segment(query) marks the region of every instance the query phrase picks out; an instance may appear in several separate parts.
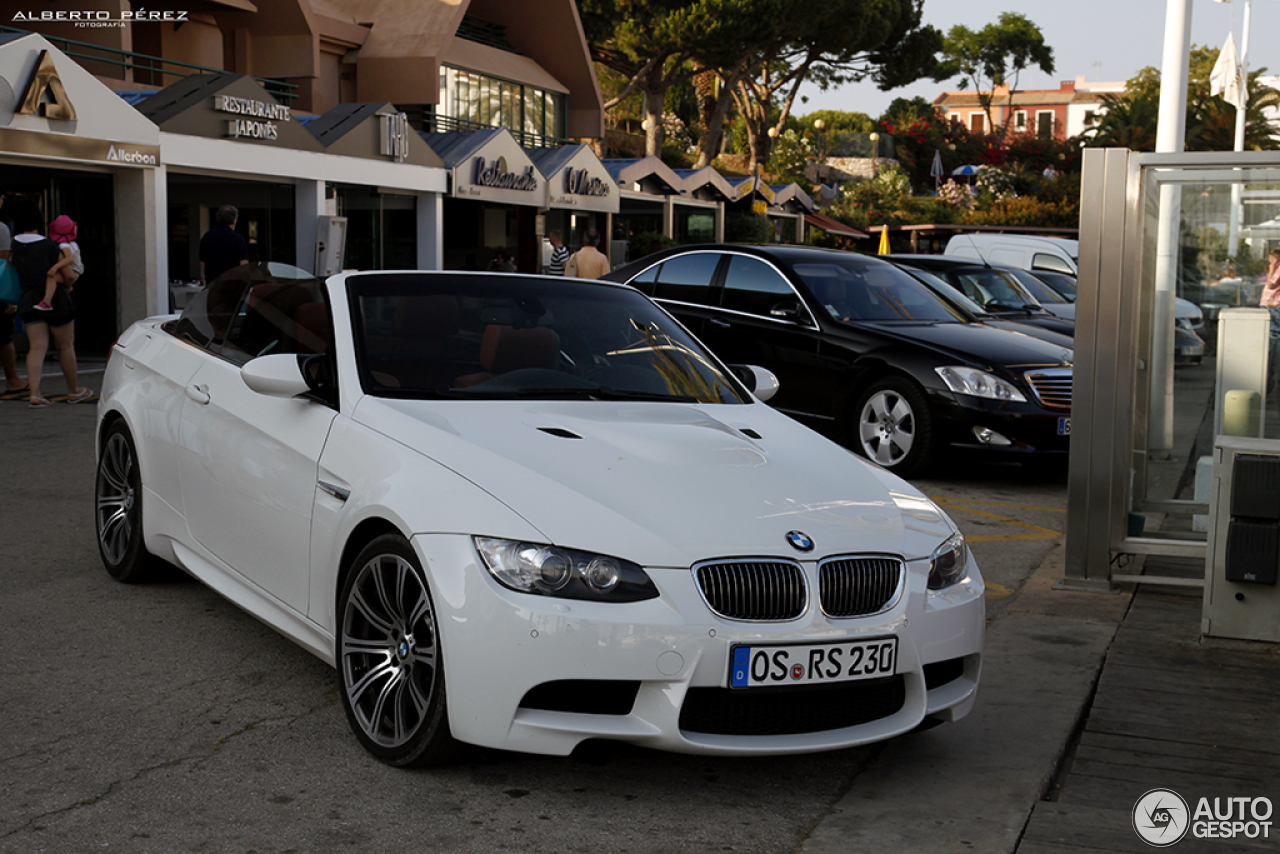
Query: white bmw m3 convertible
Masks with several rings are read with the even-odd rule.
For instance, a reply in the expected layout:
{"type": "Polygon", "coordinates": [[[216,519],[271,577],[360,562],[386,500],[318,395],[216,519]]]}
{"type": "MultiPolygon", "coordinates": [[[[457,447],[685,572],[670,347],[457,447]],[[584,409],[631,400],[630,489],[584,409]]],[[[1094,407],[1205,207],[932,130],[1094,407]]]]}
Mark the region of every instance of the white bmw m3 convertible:
{"type": "Polygon", "coordinates": [[[586,739],[612,739],[671,751],[748,755],[829,750],[884,739],[936,720],[956,720],[972,709],[979,677],[984,629],[983,580],[954,522],[914,488],[763,404],[777,385],[764,369],[724,365],[650,299],[624,285],[514,274],[393,272],[343,274],[322,281],[290,266],[244,265],[210,284],[181,314],[138,321],[121,336],[109,360],[97,416],[96,531],[104,566],[120,582],[143,581],[163,560],[179,567],[336,668],[346,715],[369,753],[396,766],[441,762],[461,743],[564,756],[586,739]]]}

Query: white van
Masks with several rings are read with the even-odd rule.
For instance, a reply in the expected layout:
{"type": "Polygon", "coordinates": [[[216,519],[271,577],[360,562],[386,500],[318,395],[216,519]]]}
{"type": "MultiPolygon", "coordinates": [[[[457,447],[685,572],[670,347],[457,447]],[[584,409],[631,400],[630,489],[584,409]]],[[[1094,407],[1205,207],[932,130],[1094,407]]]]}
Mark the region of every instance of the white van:
{"type": "Polygon", "coordinates": [[[1011,266],[1026,270],[1043,270],[1065,273],[1073,276],[1078,275],[1079,241],[1072,239],[1026,235],[998,234],[960,234],[950,238],[944,254],[981,260],[991,264],[1011,266]]]}

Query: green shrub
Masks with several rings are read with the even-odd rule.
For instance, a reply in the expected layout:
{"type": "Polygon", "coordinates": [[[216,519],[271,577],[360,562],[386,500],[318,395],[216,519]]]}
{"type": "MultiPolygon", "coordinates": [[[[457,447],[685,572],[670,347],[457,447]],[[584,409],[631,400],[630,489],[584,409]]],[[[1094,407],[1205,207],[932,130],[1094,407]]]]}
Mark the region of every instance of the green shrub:
{"type": "Polygon", "coordinates": [[[766,244],[773,242],[774,232],[774,227],[767,216],[748,212],[734,211],[729,213],[726,219],[726,241],[733,243],[766,244]]]}
{"type": "Polygon", "coordinates": [[[633,261],[652,253],[675,245],[675,241],[660,232],[654,231],[636,233],[629,238],[627,248],[627,261],[633,261]]]}

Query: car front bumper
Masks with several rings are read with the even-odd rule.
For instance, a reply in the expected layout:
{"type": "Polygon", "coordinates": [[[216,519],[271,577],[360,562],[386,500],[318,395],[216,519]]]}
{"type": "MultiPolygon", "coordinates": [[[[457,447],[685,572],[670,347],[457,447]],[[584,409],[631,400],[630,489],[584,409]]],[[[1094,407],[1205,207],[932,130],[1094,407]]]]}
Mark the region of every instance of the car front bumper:
{"type": "Polygon", "coordinates": [[[481,564],[469,536],[419,534],[412,541],[427,567],[438,617],[451,731],[456,738],[476,745],[564,756],[586,739],[608,739],[685,753],[756,755],[823,751],[872,742],[910,731],[928,717],[954,721],[969,713],[980,676],[985,614],[983,579],[971,556],[965,580],[939,593],[926,590],[928,559],[907,563],[907,588],[895,606],[881,615],[846,619],[828,619],[817,605],[817,558],[802,564],[811,593],[807,610],[798,619],[768,623],[727,620],[709,610],[690,569],[647,569],[660,592],[659,598],[637,603],[586,602],[518,593],[500,586],[481,564]],[[729,689],[730,652],[735,645],[810,644],[891,637],[898,638],[896,675],[884,679],[772,688],[729,689]]]}
{"type": "Polygon", "coordinates": [[[1033,403],[1010,404],[966,395],[956,395],[946,391],[936,393],[932,398],[935,427],[943,443],[955,447],[1004,454],[1058,456],[1065,455],[1070,448],[1070,410],[1052,410],[1033,403]],[[984,436],[983,431],[990,431],[991,436],[984,436]]]}

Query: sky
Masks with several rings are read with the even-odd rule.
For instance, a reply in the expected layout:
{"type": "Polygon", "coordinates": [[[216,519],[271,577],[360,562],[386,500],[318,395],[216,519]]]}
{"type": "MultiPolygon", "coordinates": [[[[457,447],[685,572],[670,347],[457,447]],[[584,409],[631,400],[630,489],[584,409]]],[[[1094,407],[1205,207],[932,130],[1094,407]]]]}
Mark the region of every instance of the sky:
{"type": "MultiPolygon", "coordinates": [[[[945,33],[959,23],[976,30],[997,21],[1001,12],[1019,11],[1039,27],[1048,45],[1054,49],[1055,72],[1050,76],[1036,68],[1022,73],[1017,82],[1017,89],[1057,89],[1061,81],[1072,81],[1081,74],[1089,81],[1125,81],[1145,66],[1161,66],[1167,0],[924,0],[923,21],[945,33]]],[[[853,84],[823,92],[807,83],[800,92],[810,100],[796,104],[792,112],[798,116],[822,109],[863,112],[877,118],[894,98],[920,96],[931,102],[942,91],[959,89],[957,79],[936,83],[928,79],[884,93],[870,83],[853,84]]],[[[1222,3],[1212,0],[1192,0],[1191,44],[1221,47],[1233,26],[1238,51],[1241,46],[1245,0],[1222,3]]],[[[1252,0],[1248,64],[1251,71],[1263,66],[1280,75],[1280,0],[1252,0]]]]}

